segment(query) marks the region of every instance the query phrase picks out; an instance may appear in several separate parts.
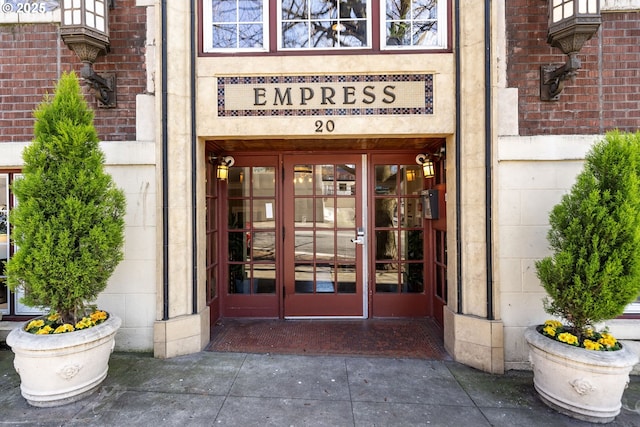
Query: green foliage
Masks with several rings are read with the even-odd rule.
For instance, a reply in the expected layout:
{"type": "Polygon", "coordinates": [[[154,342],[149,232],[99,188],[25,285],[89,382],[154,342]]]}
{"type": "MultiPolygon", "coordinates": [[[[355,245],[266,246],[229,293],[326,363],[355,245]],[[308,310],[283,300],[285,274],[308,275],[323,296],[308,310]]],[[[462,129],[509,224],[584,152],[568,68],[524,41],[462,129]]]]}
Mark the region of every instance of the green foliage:
{"type": "Polygon", "coordinates": [[[59,313],[64,320],[73,324],[83,316],[86,304],[94,300],[106,286],[108,279],[123,256],[125,199],[123,191],[116,188],[110,175],[104,172],[104,156],[99,147],[98,135],[93,125],[93,115],[82,95],[77,77],[72,73],[65,73],[59,80],[54,97],[47,96],[35,112],[34,140],[23,152],[24,166],[22,178],[15,181],[12,188],[19,204],[11,211],[12,236],[19,250],[7,263],[8,283],[12,290],[21,287],[25,290],[24,304],[31,306],[46,306],[59,313]]]}
{"type": "Polygon", "coordinates": [[[544,299],[547,313],[565,318],[578,337],[583,336],[585,330],[595,323],[616,317],[623,313],[625,307],[640,295],[640,133],[630,134],[611,132],[588,153],[584,167],[571,190],[551,212],[548,239],[553,255],[536,262],[537,274],[550,298],[544,299]]]}

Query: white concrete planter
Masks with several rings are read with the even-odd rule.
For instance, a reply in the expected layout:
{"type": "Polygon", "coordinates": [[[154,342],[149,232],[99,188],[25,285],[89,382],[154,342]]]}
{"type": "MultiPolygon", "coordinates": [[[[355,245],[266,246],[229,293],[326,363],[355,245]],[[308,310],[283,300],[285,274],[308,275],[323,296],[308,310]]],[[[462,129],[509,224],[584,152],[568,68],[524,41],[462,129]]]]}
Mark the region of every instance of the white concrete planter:
{"type": "Polygon", "coordinates": [[[559,412],[577,419],[598,423],[612,422],[620,412],[622,395],[629,381],[629,373],[638,361],[638,356],[625,347],[618,351],[606,352],[588,350],[564,344],[546,337],[537,331],[535,327],[530,327],[524,333],[530,349],[530,359],[534,375],[534,386],[540,397],[546,404],[559,412]]]}
{"type": "Polygon", "coordinates": [[[21,393],[30,405],[41,407],[50,407],[62,405],[77,401],[93,392],[107,376],[108,361],[115,344],[115,335],[121,324],[121,318],[111,315],[106,321],[96,326],[86,329],[67,333],[51,335],[35,335],[27,332],[22,328],[14,329],[5,340],[15,354],[14,366],[21,379],[21,393]]]}

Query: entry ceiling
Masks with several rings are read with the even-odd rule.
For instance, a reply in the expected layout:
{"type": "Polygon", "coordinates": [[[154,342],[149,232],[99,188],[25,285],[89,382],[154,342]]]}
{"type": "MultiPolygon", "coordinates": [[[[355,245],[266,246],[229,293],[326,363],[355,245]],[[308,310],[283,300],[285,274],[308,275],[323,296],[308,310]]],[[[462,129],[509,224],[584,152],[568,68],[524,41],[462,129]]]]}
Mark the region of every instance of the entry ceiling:
{"type": "Polygon", "coordinates": [[[301,151],[305,152],[314,151],[359,150],[390,150],[437,151],[444,142],[444,138],[365,138],[361,139],[243,139],[213,140],[207,141],[207,151],[222,152],[241,152],[246,151],[250,152],[265,151],[301,151]]]}

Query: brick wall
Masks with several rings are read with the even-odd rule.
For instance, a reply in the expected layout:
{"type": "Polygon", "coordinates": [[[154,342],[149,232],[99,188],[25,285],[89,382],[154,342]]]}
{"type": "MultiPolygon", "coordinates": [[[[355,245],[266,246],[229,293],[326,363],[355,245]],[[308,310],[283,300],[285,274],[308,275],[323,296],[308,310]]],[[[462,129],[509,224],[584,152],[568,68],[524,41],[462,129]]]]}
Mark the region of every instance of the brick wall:
{"type": "MultiPolygon", "coordinates": [[[[76,56],[59,38],[59,23],[0,25],[0,134],[0,142],[24,142],[33,139],[33,111],[42,100],[45,93],[52,93],[58,77],[64,71],[74,70],[78,75],[81,65],[76,56]]],[[[95,124],[101,140],[124,141],[136,140],[136,95],[146,91],[145,48],[146,26],[146,7],[135,7],[135,0],[117,0],[115,9],[110,10],[110,54],[97,58],[94,68],[96,72],[115,72],[117,76],[117,107],[113,109],[99,109],[88,88],[83,88],[90,106],[95,110],[95,124]]]]}
{"type": "Polygon", "coordinates": [[[546,42],[547,28],[547,3],[543,1],[511,0],[506,3],[507,52],[507,86],[519,88],[519,135],[565,134],[600,134],[614,128],[635,132],[640,126],[640,12],[603,13],[603,22],[598,32],[585,45],[579,54],[582,64],[574,83],[567,82],[558,102],[540,101],[540,65],[563,64],[567,58],[559,49],[550,47],[546,42]]]}

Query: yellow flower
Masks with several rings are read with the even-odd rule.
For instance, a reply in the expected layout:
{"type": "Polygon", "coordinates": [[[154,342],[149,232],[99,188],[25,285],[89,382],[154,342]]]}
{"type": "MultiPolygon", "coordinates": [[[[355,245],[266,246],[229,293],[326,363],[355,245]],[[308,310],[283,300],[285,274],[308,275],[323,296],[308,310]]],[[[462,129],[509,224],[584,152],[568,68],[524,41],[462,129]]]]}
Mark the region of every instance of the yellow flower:
{"type": "Polygon", "coordinates": [[[76,322],[75,329],[77,329],[75,330],[88,328],[94,326],[94,324],[89,317],[85,317],[82,319],[77,323],[76,322]]]}
{"type": "Polygon", "coordinates": [[[593,337],[594,335],[594,330],[590,329],[586,329],[584,332],[584,335],[589,337],[593,337]]]}
{"type": "Polygon", "coordinates": [[[602,349],[602,345],[601,344],[588,339],[585,339],[584,342],[584,348],[588,350],[600,350],[602,349]]]}
{"type": "Polygon", "coordinates": [[[547,335],[554,336],[556,335],[556,330],[553,326],[549,325],[547,325],[543,328],[543,332],[547,334],[547,335]]]}
{"type": "Polygon", "coordinates": [[[550,326],[557,329],[558,328],[562,326],[562,324],[560,321],[554,320],[548,319],[550,320],[546,320],[545,323],[546,326],[550,326]]]}
{"type": "Polygon", "coordinates": [[[607,333],[603,333],[601,338],[597,342],[608,348],[614,347],[616,345],[617,341],[612,335],[607,333]]]}
{"type": "Polygon", "coordinates": [[[35,334],[40,335],[50,334],[53,330],[53,329],[51,326],[47,325],[42,328],[38,330],[35,334]]]}
{"type": "Polygon", "coordinates": [[[52,313],[48,316],[47,320],[51,322],[55,322],[59,320],[60,318],[60,317],[59,313],[55,312],[56,313],[52,313]]]}
{"type": "Polygon", "coordinates": [[[107,314],[105,311],[99,310],[94,312],[90,315],[90,317],[93,322],[97,322],[106,320],[107,318],[107,314]]]}
{"type": "Polygon", "coordinates": [[[578,340],[576,336],[567,332],[565,332],[558,335],[558,340],[562,342],[564,342],[571,345],[576,345],[578,344],[578,340]]]}
{"type": "Polygon", "coordinates": [[[30,321],[26,328],[27,332],[28,331],[33,328],[42,328],[44,325],[44,321],[41,319],[38,319],[30,321]]]}
{"type": "Polygon", "coordinates": [[[63,324],[55,329],[53,333],[55,334],[69,332],[75,331],[73,325],[69,324],[63,324]]]}

